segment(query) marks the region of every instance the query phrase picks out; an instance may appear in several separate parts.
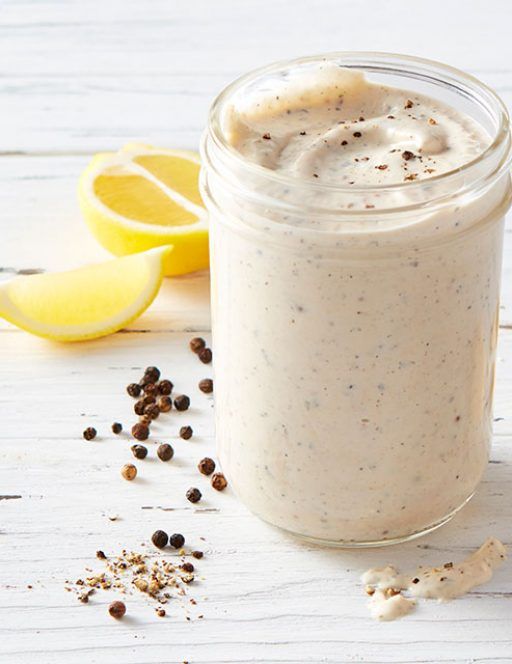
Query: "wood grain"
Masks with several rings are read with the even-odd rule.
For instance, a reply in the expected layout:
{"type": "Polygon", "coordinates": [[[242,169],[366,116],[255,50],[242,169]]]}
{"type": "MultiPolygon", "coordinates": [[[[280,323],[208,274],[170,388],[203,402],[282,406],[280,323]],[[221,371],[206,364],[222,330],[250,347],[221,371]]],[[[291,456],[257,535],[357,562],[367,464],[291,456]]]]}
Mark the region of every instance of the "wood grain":
{"type": "MultiPolygon", "coordinates": [[[[512,228],[506,234],[500,341],[497,368],[494,445],[487,475],[474,500],[449,525],[425,538],[392,549],[355,552],[320,549],[299,542],[258,521],[237,502],[230,490],[217,494],[194,468],[201,456],[214,455],[212,399],[197,390],[197,381],[211,373],[186,348],[194,330],[209,335],[208,274],[167,280],[152,308],[122,333],[94,342],[64,346],[33,338],[0,321],[0,412],[0,663],[5,664],[169,664],[302,663],[512,662],[512,580],[508,563],[488,585],[451,604],[423,603],[412,616],[392,624],[375,624],[369,618],[358,576],[366,567],[391,561],[404,568],[461,558],[491,533],[512,545],[512,228]],[[64,580],[78,578],[87,566],[100,569],[94,552],[101,547],[109,556],[124,547],[141,550],[157,527],[185,534],[190,547],[205,549],[205,558],[197,563],[200,579],[189,590],[199,604],[186,612],[182,602],[170,603],[166,619],[159,619],[142,597],[127,597],[127,618],[118,624],[106,614],[114,593],[95,594],[86,606],[64,590],[64,580]],[[132,422],[131,401],[123,389],[147,364],[158,364],[192,400],[191,411],[159,417],[154,439],[172,442],[177,455],[168,465],[157,461],[150,441],[150,460],[138,461],[139,477],[131,484],[120,478],[120,467],[131,459],[129,437],[109,434],[111,421],[132,422]],[[188,486],[200,486],[205,498],[194,507],[184,498],[188,486]],[[191,424],[195,434],[189,442],[176,438],[181,424],[191,424]],[[95,441],[85,443],[80,432],[91,424],[101,433],[95,441]]],[[[65,269],[110,257],[87,232],[76,203],[76,180],[93,152],[116,149],[129,139],[187,148],[196,148],[211,99],[224,84],[247,69],[278,58],[323,51],[359,49],[407,52],[448,62],[477,74],[512,104],[512,48],[509,0],[474,0],[470,3],[336,0],[294,1],[184,0],[2,0],[0,8],[0,280],[21,271],[65,269]]]]}

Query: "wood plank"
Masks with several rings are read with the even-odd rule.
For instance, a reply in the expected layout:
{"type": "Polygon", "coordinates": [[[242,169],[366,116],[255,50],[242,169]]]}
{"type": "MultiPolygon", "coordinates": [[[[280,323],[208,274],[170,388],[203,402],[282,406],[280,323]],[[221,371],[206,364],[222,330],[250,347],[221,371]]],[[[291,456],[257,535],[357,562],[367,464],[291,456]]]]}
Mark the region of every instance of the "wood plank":
{"type": "Polygon", "coordinates": [[[0,29],[1,68],[5,74],[16,70],[17,74],[66,72],[72,76],[82,73],[165,74],[170,71],[189,71],[193,68],[205,72],[242,71],[266,61],[297,55],[343,49],[404,52],[445,61],[457,66],[484,71],[510,68],[512,49],[509,37],[509,3],[505,0],[494,0],[491,9],[487,0],[472,0],[461,13],[459,9],[448,10],[446,2],[435,0],[416,4],[413,11],[405,11],[402,2],[383,3],[378,0],[368,0],[363,9],[357,0],[317,0],[314,15],[307,3],[297,3],[292,0],[261,0],[257,3],[242,3],[237,0],[218,0],[214,5],[208,0],[177,1],[152,0],[150,9],[136,0],[69,0],[65,3],[54,0],[3,0],[0,29]],[[464,29],[459,29],[463,19],[464,29]]]}
{"type": "Polygon", "coordinates": [[[116,148],[126,141],[139,139],[158,144],[191,147],[197,146],[212,98],[229,80],[263,63],[295,55],[334,50],[387,50],[437,58],[476,74],[503,94],[506,101],[511,105],[512,44],[508,35],[508,21],[496,17],[509,15],[507,0],[495,0],[491,12],[483,0],[475,0],[464,11],[464,28],[454,40],[454,25],[460,17],[446,16],[446,3],[439,0],[417,5],[414,12],[404,12],[400,3],[371,2],[364,14],[364,31],[361,27],[361,5],[355,0],[345,0],[342,9],[336,0],[319,0],[315,10],[316,30],[306,29],[311,18],[307,4],[296,4],[288,0],[241,3],[234,0],[179,2],[153,0],[149,12],[134,0],[113,0],[100,4],[95,0],[65,2],[3,1],[0,28],[0,123],[3,128],[1,151],[54,152],[92,152],[116,148]],[[492,46],[475,49],[488,33],[493,35],[493,44],[499,44],[500,59],[492,46]]]}

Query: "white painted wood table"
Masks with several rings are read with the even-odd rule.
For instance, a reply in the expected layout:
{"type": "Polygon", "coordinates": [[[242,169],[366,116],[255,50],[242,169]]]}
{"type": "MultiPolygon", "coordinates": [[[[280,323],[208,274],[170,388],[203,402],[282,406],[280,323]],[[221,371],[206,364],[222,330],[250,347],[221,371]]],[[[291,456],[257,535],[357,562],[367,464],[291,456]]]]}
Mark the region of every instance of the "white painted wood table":
{"type": "MultiPolygon", "coordinates": [[[[343,662],[512,662],[512,563],[507,564],[488,585],[450,604],[423,603],[413,615],[390,625],[371,622],[357,576],[367,566],[394,560],[399,564],[432,563],[463,557],[492,533],[512,545],[512,233],[507,231],[492,461],[484,482],[473,502],[447,526],[424,539],[391,549],[355,552],[324,550],[301,544],[264,525],[239,505],[229,490],[215,494],[195,469],[196,460],[213,451],[212,401],[196,389],[197,381],[210,373],[185,347],[193,331],[209,336],[208,275],[167,280],[153,308],[123,332],[96,342],[64,346],[41,341],[2,323],[0,327],[0,661],[4,664],[142,663],[343,662]],[[201,578],[189,591],[199,601],[188,622],[179,602],[168,605],[168,617],[161,620],[141,597],[127,597],[129,616],[118,624],[106,614],[113,595],[98,592],[86,606],[64,591],[64,581],[82,576],[86,565],[97,570],[96,549],[112,554],[124,547],[138,550],[156,528],[185,533],[188,543],[207,552],[198,565],[201,578]],[[131,404],[123,389],[146,364],[158,364],[193,401],[189,413],[171,416],[154,428],[156,437],[173,441],[177,458],[170,464],[141,461],[136,482],[121,480],[118,469],[130,459],[128,438],[118,439],[108,433],[112,420],[131,423],[131,404]],[[183,495],[190,485],[200,485],[206,498],[195,507],[183,495]],[[188,442],[175,439],[178,425],[192,423],[195,438],[188,442]],[[80,437],[86,425],[94,425],[102,435],[89,444],[80,437]]],[[[186,1],[156,0],[0,0],[0,264],[3,278],[25,269],[63,269],[107,257],[89,235],[78,213],[75,195],[77,177],[94,151],[115,149],[130,139],[177,147],[196,148],[212,95],[234,76],[267,60],[327,50],[354,49],[401,51],[443,60],[479,75],[512,103],[512,48],[509,0],[474,0],[470,3],[334,0],[186,1]]]]}

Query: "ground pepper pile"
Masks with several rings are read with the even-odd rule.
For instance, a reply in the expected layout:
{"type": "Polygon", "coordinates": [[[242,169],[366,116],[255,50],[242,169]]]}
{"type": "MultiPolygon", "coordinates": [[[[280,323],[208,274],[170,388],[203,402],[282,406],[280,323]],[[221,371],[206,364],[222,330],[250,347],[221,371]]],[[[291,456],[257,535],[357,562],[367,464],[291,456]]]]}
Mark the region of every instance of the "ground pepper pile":
{"type": "MultiPolygon", "coordinates": [[[[86,567],[89,575],[72,582],[66,581],[66,590],[75,593],[81,602],[88,603],[90,596],[100,590],[114,590],[124,595],[131,595],[137,592],[144,594],[149,602],[153,604],[159,618],[167,615],[161,607],[172,600],[178,601],[182,607],[197,606],[197,601],[193,598],[188,597],[188,588],[194,582],[197,571],[195,565],[186,558],[203,559],[203,551],[187,551],[181,547],[177,552],[179,560],[170,560],[163,557],[133,551],[123,550],[119,555],[109,556],[102,551],[96,551],[96,557],[104,563],[104,569],[98,572],[86,567]]],[[[201,613],[195,618],[203,618],[201,613]]]]}

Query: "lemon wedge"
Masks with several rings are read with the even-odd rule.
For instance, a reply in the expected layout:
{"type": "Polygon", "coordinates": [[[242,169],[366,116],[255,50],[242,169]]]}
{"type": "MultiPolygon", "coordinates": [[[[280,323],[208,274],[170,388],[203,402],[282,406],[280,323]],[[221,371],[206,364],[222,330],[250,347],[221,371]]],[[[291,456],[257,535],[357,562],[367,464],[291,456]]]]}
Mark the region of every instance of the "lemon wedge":
{"type": "Polygon", "coordinates": [[[17,326],[36,335],[59,341],[79,341],[107,335],[124,327],[146,310],[157,294],[163,278],[163,267],[173,249],[167,246],[65,272],[20,276],[0,285],[0,316],[17,326]]]}
{"type": "Polygon", "coordinates": [[[82,212],[94,236],[108,250],[115,255],[122,256],[143,251],[156,246],[173,244],[174,250],[165,267],[165,275],[178,275],[207,268],[209,264],[207,214],[200,196],[198,184],[200,165],[199,156],[194,152],[179,150],[169,150],[131,142],[116,153],[101,153],[96,155],[82,174],[79,183],[79,201],[82,212]]]}

